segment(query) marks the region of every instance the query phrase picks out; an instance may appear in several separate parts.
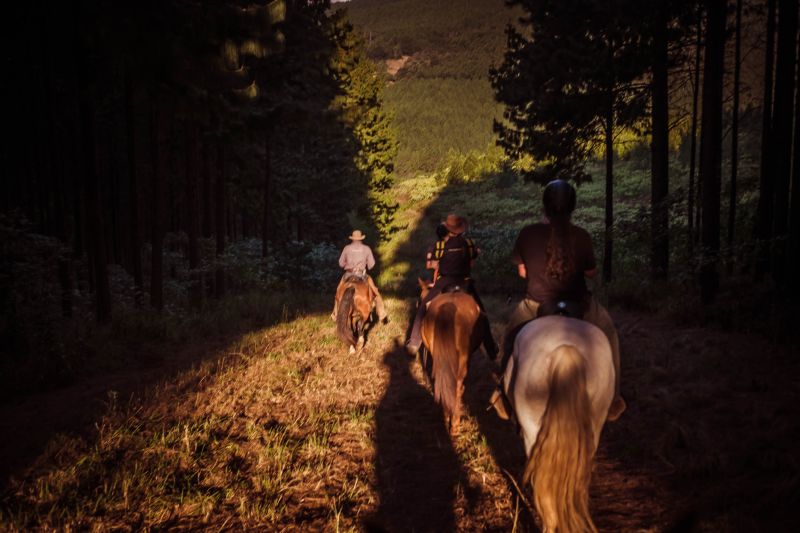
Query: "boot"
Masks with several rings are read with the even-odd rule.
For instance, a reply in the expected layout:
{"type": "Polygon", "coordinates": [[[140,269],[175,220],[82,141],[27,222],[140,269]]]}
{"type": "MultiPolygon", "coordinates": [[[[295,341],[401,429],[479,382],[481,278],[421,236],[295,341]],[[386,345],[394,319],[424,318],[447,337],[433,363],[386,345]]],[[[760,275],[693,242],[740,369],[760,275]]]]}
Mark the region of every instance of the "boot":
{"type": "Polygon", "coordinates": [[[613,422],[619,419],[626,409],[627,405],[623,397],[620,395],[613,400],[608,412],[607,417],[607,421],[613,422]]]}

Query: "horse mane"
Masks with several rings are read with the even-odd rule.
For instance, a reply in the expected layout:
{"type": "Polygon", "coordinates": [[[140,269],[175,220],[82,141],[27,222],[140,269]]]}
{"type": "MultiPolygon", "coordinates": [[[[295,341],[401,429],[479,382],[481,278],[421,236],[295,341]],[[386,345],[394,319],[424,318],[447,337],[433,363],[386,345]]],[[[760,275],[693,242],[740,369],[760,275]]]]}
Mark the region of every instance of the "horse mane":
{"type": "Polygon", "coordinates": [[[539,434],[527,461],[523,476],[523,482],[531,484],[536,508],[547,529],[570,532],[575,531],[588,531],[596,533],[597,529],[591,519],[588,506],[588,491],[595,445],[592,425],[590,400],[587,393],[586,361],[574,346],[561,345],[552,352],[553,362],[549,379],[549,395],[539,434]]]}
{"type": "Polygon", "coordinates": [[[342,341],[348,345],[355,346],[356,342],[350,318],[354,305],[355,288],[349,285],[345,290],[339,303],[336,319],[337,329],[337,334],[342,341]]]}
{"type": "Polygon", "coordinates": [[[435,353],[432,372],[434,377],[434,400],[444,407],[445,412],[456,413],[456,394],[459,358],[455,335],[455,320],[457,309],[455,304],[448,302],[440,307],[435,316],[433,337],[436,347],[431,347],[431,351],[435,353]]]}

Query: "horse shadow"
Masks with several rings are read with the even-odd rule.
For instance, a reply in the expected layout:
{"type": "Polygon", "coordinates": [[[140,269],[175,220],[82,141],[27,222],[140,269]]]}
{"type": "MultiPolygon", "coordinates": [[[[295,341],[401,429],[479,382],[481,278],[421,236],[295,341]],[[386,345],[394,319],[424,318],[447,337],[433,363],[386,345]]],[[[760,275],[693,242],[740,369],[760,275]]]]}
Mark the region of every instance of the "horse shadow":
{"type": "Polygon", "coordinates": [[[411,365],[417,362],[409,357],[401,344],[396,341],[394,348],[383,354],[383,361],[390,373],[389,383],[376,411],[376,427],[375,442],[376,448],[375,471],[377,476],[380,502],[376,515],[363,523],[367,531],[391,531],[442,532],[458,530],[454,508],[459,487],[468,489],[468,477],[460,462],[444,423],[441,409],[434,401],[429,391],[414,378],[411,365]]]}
{"type": "MultiPolygon", "coordinates": [[[[491,397],[497,385],[493,373],[494,362],[481,350],[471,353],[463,400],[466,414],[474,419],[478,426],[478,431],[485,439],[495,464],[504,474],[508,491],[511,498],[518,497],[518,490],[522,489],[526,498],[530,499],[530,489],[520,484],[520,477],[525,465],[526,457],[522,439],[514,422],[500,419],[491,405],[491,397]],[[513,477],[518,486],[509,480],[509,476],[513,477]]],[[[486,301],[487,308],[493,311],[498,323],[502,324],[506,322],[511,307],[495,296],[487,296],[486,301]]],[[[527,510],[523,503],[519,503],[522,521],[517,525],[525,531],[539,531],[533,517],[527,510]]],[[[496,341],[502,340],[494,335],[496,341]]],[[[498,360],[503,354],[498,354],[498,360]]]]}

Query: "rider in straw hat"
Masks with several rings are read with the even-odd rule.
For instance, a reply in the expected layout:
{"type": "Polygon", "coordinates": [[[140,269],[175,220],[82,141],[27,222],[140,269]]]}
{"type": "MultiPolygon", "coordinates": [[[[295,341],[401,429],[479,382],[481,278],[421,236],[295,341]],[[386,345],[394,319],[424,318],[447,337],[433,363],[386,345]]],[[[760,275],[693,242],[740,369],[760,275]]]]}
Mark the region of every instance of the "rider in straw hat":
{"type": "MultiPolygon", "coordinates": [[[[432,266],[438,270],[438,277],[429,292],[419,305],[410,336],[406,344],[407,350],[415,355],[422,343],[421,334],[422,321],[425,315],[428,303],[448,288],[461,287],[471,294],[483,313],[483,305],[475,289],[471,274],[471,269],[479,252],[473,241],[463,235],[467,227],[467,221],[464,217],[454,214],[449,214],[443,223],[447,233],[444,239],[437,241],[432,258],[432,266]]],[[[489,354],[494,357],[498,349],[490,335],[484,339],[484,347],[489,354]]]]}
{"type": "Polygon", "coordinates": [[[388,322],[388,317],[380,294],[374,282],[367,272],[375,266],[375,259],[369,246],[362,244],[365,236],[360,230],[354,230],[349,237],[351,243],[345,246],[339,259],[339,265],[345,271],[338,285],[336,292],[334,307],[331,317],[335,320],[338,308],[338,303],[344,291],[345,283],[349,280],[355,278],[366,280],[373,294],[378,318],[385,323],[388,322]]]}

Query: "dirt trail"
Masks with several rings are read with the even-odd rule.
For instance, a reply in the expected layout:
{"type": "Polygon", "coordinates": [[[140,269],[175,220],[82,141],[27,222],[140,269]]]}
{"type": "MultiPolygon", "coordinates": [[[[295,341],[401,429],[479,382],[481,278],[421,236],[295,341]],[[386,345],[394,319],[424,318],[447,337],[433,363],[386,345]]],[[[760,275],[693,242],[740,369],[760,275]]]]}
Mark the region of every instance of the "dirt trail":
{"type": "MultiPolygon", "coordinates": [[[[503,471],[518,475],[524,457],[514,428],[485,409],[492,389],[489,363],[480,351],[472,356],[465,398],[466,413],[460,436],[451,440],[416,361],[409,359],[399,343],[407,323],[408,301],[388,300],[392,324],[375,328],[362,355],[352,358],[336,339],[330,319],[320,313],[243,336],[220,356],[174,377],[126,408],[109,411],[93,433],[56,437],[42,456],[2,498],[0,529],[73,528],[263,530],[511,531],[517,519],[523,531],[532,527],[503,471]]],[[[591,494],[593,515],[601,531],[792,530],[797,520],[788,510],[797,502],[798,392],[793,380],[798,363],[791,357],[747,336],[679,327],[665,320],[619,312],[615,314],[623,340],[623,389],[631,408],[618,423],[606,425],[596,460],[591,494]]],[[[501,308],[500,302],[489,302],[488,309],[501,308]]]]}

